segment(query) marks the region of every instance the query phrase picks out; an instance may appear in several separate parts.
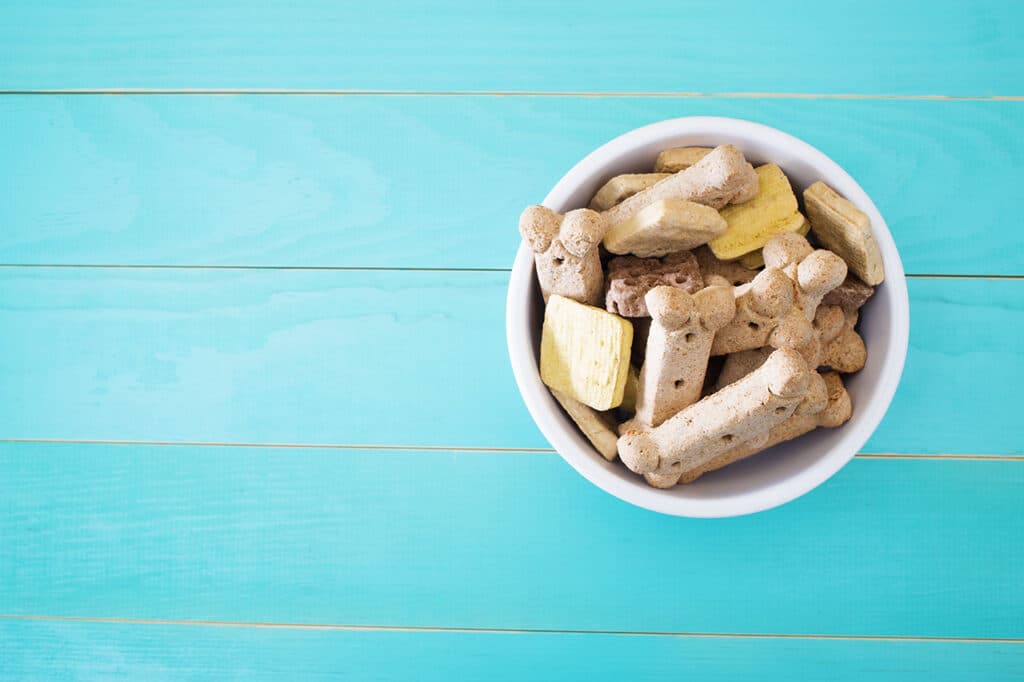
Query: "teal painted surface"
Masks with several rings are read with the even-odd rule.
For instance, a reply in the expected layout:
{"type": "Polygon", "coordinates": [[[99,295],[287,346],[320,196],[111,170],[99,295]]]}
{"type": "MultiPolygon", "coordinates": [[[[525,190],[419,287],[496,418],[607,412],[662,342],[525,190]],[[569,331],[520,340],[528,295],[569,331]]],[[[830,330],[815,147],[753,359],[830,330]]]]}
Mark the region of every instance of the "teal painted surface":
{"type": "Polygon", "coordinates": [[[23,97],[5,97],[0,112],[0,154],[5,166],[6,200],[0,203],[0,263],[134,264],[508,268],[518,243],[517,222],[522,206],[538,202],[572,165],[602,143],[636,126],[679,115],[723,115],[758,120],[796,135],[821,148],[858,179],[886,217],[909,272],[928,274],[1024,274],[1024,231],[1007,228],[1007,201],[1019,193],[1020,169],[1024,164],[1024,102],[923,102],[742,99],[458,97],[23,97]]]}
{"type": "MultiPolygon", "coordinates": [[[[509,447],[548,447],[521,402],[508,365],[503,318],[507,273],[451,272],[353,272],[61,269],[15,268],[0,270],[0,327],[6,330],[1,358],[0,435],[6,438],[108,439],[509,447]]],[[[1024,348],[1012,330],[1024,328],[1024,281],[930,279],[910,281],[912,320],[910,349],[903,381],[886,419],[865,447],[865,452],[1023,454],[1020,431],[1006,426],[1015,423],[1019,386],[1024,384],[1024,348]]]]}
{"type": "Polygon", "coordinates": [[[80,2],[34,1],[5,9],[0,28],[0,88],[241,88],[246,87],[465,90],[779,92],[876,93],[970,95],[1020,95],[1024,55],[1021,49],[1021,5],[1003,0],[972,3],[870,0],[858,4],[742,1],[727,3],[634,3],[627,8],[610,1],[484,3],[387,1],[370,4],[320,0],[293,5],[187,1],[171,3],[112,4],[91,0],[80,2]]]}
{"type": "Polygon", "coordinates": [[[349,679],[447,681],[458,679],[506,681],[537,680],[663,680],[698,679],[709,682],[743,679],[823,679],[856,682],[864,680],[940,682],[969,679],[1024,680],[1024,647],[1016,644],[854,641],[705,639],[605,635],[371,632],[195,627],[186,626],[0,621],[0,654],[5,660],[0,679],[22,682],[68,677],[78,680],[202,680],[349,679]]]}
{"type": "Polygon", "coordinates": [[[786,506],[753,516],[714,521],[668,517],[629,506],[588,483],[553,453],[492,453],[80,445],[2,444],[0,458],[6,489],[0,501],[0,603],[5,613],[233,621],[688,632],[1024,637],[1024,593],[1019,589],[1024,516],[1019,513],[1024,466],[1014,461],[856,459],[822,487],[786,506]]]}

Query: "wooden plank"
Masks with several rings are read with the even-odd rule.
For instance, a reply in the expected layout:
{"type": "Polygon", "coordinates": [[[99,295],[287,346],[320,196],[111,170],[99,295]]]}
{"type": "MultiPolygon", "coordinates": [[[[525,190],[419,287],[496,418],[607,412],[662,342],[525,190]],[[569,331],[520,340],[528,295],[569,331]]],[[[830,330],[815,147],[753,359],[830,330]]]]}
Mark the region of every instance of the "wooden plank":
{"type": "MultiPolygon", "coordinates": [[[[8,268],[0,271],[0,373],[0,438],[368,444],[530,448],[548,446],[526,412],[511,376],[504,339],[505,273],[445,272],[238,271],[8,268]]],[[[911,280],[912,331],[907,367],[895,402],[865,452],[1023,454],[1019,431],[1005,426],[1015,422],[1019,387],[1024,384],[1024,350],[1011,330],[1024,327],[1024,282],[1007,280],[911,280]]]]}
{"type": "Polygon", "coordinates": [[[826,485],[786,506],[757,515],[711,522],[663,516],[628,506],[589,484],[553,453],[485,453],[58,444],[2,444],[0,454],[5,489],[0,501],[0,600],[3,613],[212,621],[534,629],[1021,638],[1024,601],[1018,568],[1024,560],[1024,516],[1018,512],[1024,465],[1017,461],[856,459],[826,485]]]}
{"type": "Polygon", "coordinates": [[[858,3],[854,11],[842,4],[762,3],[746,0],[725,4],[690,2],[623,6],[607,1],[467,5],[454,0],[418,5],[392,0],[365,5],[324,1],[258,6],[238,0],[213,5],[195,0],[156,4],[115,5],[89,0],[80,2],[34,2],[5,7],[0,27],[0,87],[12,89],[67,88],[330,88],[429,90],[796,92],[974,95],[1019,95],[1024,61],[1019,29],[1022,17],[1019,5],[998,0],[938,7],[923,0],[895,3],[872,0],[858,3]]]}
{"type": "Polygon", "coordinates": [[[908,273],[1024,274],[1024,231],[992,227],[1007,224],[1006,197],[1015,196],[1024,153],[1024,104],[1019,102],[851,101],[638,98],[424,97],[6,97],[0,100],[0,155],[5,165],[5,191],[0,206],[0,264],[135,264],[507,268],[520,239],[515,226],[522,207],[538,201],[575,162],[608,139],[637,126],[667,117],[705,114],[748,118],[776,126],[815,144],[851,172],[874,198],[894,233],[908,273]]]}
{"type": "Polygon", "coordinates": [[[549,633],[509,634],[461,632],[369,632],[164,625],[0,620],[0,680],[73,679],[219,680],[350,679],[447,681],[455,679],[520,680],[658,680],[701,679],[707,682],[742,679],[774,680],[817,679],[858,682],[862,679],[937,682],[970,679],[1002,680],[1023,679],[1024,647],[1015,643],[867,641],[713,639],[549,633]]]}

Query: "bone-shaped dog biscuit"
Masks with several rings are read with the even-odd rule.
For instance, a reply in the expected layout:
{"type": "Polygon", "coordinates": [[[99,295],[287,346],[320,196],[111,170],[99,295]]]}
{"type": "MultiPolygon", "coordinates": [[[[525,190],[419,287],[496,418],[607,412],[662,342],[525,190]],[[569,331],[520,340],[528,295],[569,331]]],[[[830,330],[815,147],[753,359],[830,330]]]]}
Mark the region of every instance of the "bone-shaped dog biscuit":
{"type": "Polygon", "coordinates": [[[608,262],[606,279],[605,306],[608,311],[630,318],[645,317],[649,315],[644,297],[655,286],[671,286],[692,293],[699,291],[704,285],[696,259],[689,251],[683,251],[667,255],[662,259],[624,256],[613,258],[608,262]]]}
{"type": "Polygon", "coordinates": [[[674,475],[677,481],[682,472],[701,466],[734,446],[770,429],[789,417],[806,395],[810,374],[802,357],[793,350],[783,349],[775,352],[760,368],[741,380],[685,408],[655,428],[645,429],[634,421],[622,426],[618,443],[619,457],[630,470],[643,474],[655,474],[649,482],[662,485],[674,475]]]}
{"type": "Polygon", "coordinates": [[[735,302],[731,286],[710,286],[693,295],[672,287],[658,287],[647,293],[646,300],[652,319],[645,357],[639,376],[636,410],[636,419],[647,425],[656,426],[683,408],[693,404],[700,398],[714,333],[735,315],[735,302]]]}
{"type": "Polygon", "coordinates": [[[659,257],[671,253],[694,248],[710,241],[725,231],[726,223],[716,210],[704,205],[680,199],[662,199],[644,207],[628,219],[614,224],[605,234],[603,242],[606,249],[613,254],[632,254],[642,257],[659,257]]]}
{"type": "Polygon", "coordinates": [[[736,316],[716,334],[711,351],[711,355],[720,355],[767,346],[797,348],[805,344],[813,332],[811,324],[805,317],[801,309],[794,305],[796,294],[794,283],[786,273],[777,268],[766,268],[757,275],[752,282],[735,288],[736,304],[736,316]]]}
{"type": "Polygon", "coordinates": [[[543,206],[529,206],[522,212],[519,225],[520,233],[534,252],[536,269],[542,293],[546,302],[553,293],[590,305],[599,305],[603,294],[603,276],[598,247],[606,229],[606,224],[600,213],[586,209],[572,210],[563,216],[543,206]]]}
{"type": "Polygon", "coordinates": [[[812,230],[822,245],[842,257],[849,267],[862,281],[871,286],[876,286],[884,280],[884,266],[880,250],[871,230],[870,220],[866,214],[858,209],[849,201],[838,194],[822,181],[817,181],[804,191],[804,200],[812,230]]]}
{"type": "Polygon", "coordinates": [[[675,173],[686,169],[695,164],[711,152],[713,147],[678,147],[666,149],[659,153],[655,165],[655,172],[675,173]]]}
{"type": "Polygon", "coordinates": [[[552,388],[552,394],[585,436],[605,459],[612,461],[617,457],[617,434],[615,428],[615,424],[609,416],[597,411],[565,394],[552,388]]]}
{"type": "Polygon", "coordinates": [[[634,174],[625,174],[616,176],[607,181],[594,196],[589,205],[590,210],[603,211],[616,205],[625,199],[647,188],[668,177],[671,173],[661,172],[656,173],[634,174]]]}
{"type": "Polygon", "coordinates": [[[785,232],[794,232],[802,228],[805,220],[798,210],[797,199],[786,176],[776,164],[767,164],[757,168],[755,172],[758,178],[758,190],[755,197],[747,202],[723,208],[721,214],[729,226],[724,233],[709,242],[709,246],[716,257],[725,260],[735,259],[763,247],[772,236],[785,232]]]}
{"type": "Polygon", "coordinates": [[[541,379],[548,387],[562,392],[596,410],[605,411],[622,403],[629,364],[633,328],[628,321],[601,309],[585,305],[558,295],[551,295],[545,310],[540,351],[540,367],[541,379]]]}
{"type": "Polygon", "coordinates": [[[663,199],[680,199],[719,209],[731,202],[747,201],[757,193],[757,174],[736,147],[722,144],[686,170],[676,173],[648,188],[637,193],[605,211],[603,215],[611,226],[626,221],[646,206],[663,199]]]}
{"type": "Polygon", "coordinates": [[[766,266],[781,269],[793,280],[796,286],[796,305],[803,311],[808,320],[813,320],[818,306],[825,295],[840,285],[847,275],[847,265],[840,257],[830,251],[822,249],[813,250],[806,238],[798,234],[790,233],[775,236],[765,244],[763,251],[766,266]]]}
{"type": "Polygon", "coordinates": [[[685,472],[679,478],[679,483],[691,483],[704,474],[749,457],[777,444],[799,437],[819,427],[834,428],[848,421],[852,414],[852,402],[838,374],[832,372],[822,375],[813,375],[809,386],[808,395],[791,417],[768,431],[716,457],[704,465],[685,472]]]}
{"type": "Polygon", "coordinates": [[[845,319],[841,332],[830,342],[823,345],[821,360],[821,364],[841,373],[851,373],[859,371],[866,365],[867,351],[862,337],[854,330],[859,315],[856,309],[842,309],[845,319]]]}

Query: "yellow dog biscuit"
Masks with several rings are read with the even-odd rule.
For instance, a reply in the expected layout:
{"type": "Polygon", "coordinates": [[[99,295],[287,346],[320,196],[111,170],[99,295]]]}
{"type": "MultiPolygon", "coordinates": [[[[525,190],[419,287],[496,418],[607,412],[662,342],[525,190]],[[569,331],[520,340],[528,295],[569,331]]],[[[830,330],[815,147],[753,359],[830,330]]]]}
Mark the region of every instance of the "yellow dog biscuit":
{"type": "Polygon", "coordinates": [[[541,378],[546,385],[569,396],[596,410],[604,411],[622,404],[629,363],[633,332],[631,324],[626,320],[596,307],[588,306],[558,295],[552,295],[547,304],[542,330],[540,357],[541,378]]]}
{"type": "Polygon", "coordinates": [[[871,230],[870,219],[850,202],[838,194],[822,181],[818,181],[804,191],[804,200],[813,232],[823,246],[835,252],[847,262],[849,269],[868,285],[876,286],[884,280],[884,266],[880,250],[871,230]]]}
{"type": "Polygon", "coordinates": [[[714,149],[710,147],[677,147],[664,150],[659,153],[655,165],[655,171],[665,173],[675,173],[686,169],[695,164],[714,149]]]}
{"type": "Polygon", "coordinates": [[[617,434],[615,428],[616,424],[607,414],[599,412],[559,391],[552,389],[552,394],[577,425],[581,431],[607,461],[613,461],[617,455],[617,434]]]}
{"type": "Polygon", "coordinates": [[[772,236],[784,232],[796,232],[803,227],[805,219],[798,211],[797,199],[787,178],[779,166],[772,163],[758,167],[755,172],[758,178],[758,193],[752,200],[745,203],[723,208],[721,213],[729,227],[721,236],[709,242],[709,246],[716,257],[723,260],[735,259],[763,247],[772,236]]]}

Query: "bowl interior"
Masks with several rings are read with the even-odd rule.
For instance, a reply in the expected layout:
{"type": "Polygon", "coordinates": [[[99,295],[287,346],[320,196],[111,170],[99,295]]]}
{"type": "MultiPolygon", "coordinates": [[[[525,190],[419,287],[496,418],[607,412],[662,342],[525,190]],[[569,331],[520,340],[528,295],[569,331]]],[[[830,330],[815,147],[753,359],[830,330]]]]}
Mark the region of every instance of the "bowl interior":
{"type": "Polygon", "coordinates": [[[558,212],[585,206],[593,194],[608,178],[624,172],[649,172],[659,151],[672,146],[735,144],[755,166],[772,161],[784,169],[799,197],[805,188],[820,178],[870,216],[873,230],[883,252],[887,278],[862,311],[859,330],[869,350],[867,364],[861,372],[843,377],[854,404],[853,418],[838,429],[822,429],[705,476],[693,484],[662,490],[653,489],[617,461],[609,463],[599,455],[565,415],[540,381],[538,364],[543,305],[533,268],[532,254],[524,244],[517,257],[509,292],[509,344],[518,383],[531,414],[555,449],[589,480],[622,499],[653,510],[685,516],[725,516],[747,513],[775,506],[803,494],[831,476],[857,452],[877,426],[889,404],[902,371],[909,326],[909,310],[902,266],[886,224],[869,198],[850,176],[816,149],[777,130],[749,122],[715,118],[675,119],[639,129],[612,141],[583,160],[559,182],[543,203],[558,212]]]}

